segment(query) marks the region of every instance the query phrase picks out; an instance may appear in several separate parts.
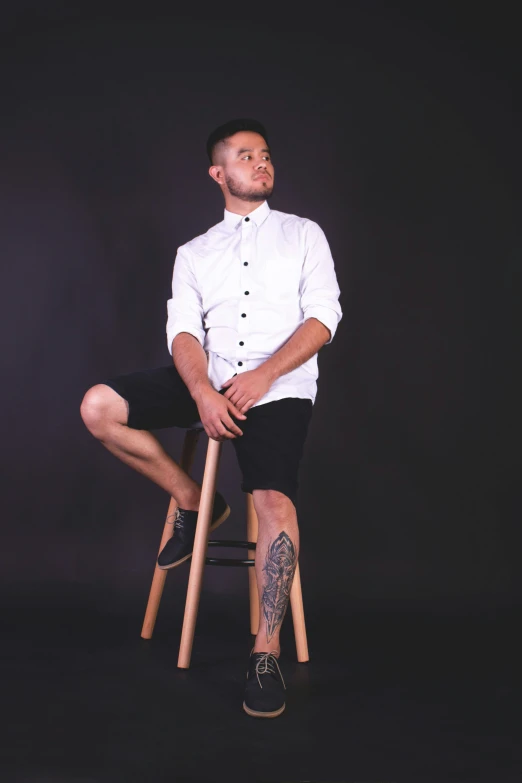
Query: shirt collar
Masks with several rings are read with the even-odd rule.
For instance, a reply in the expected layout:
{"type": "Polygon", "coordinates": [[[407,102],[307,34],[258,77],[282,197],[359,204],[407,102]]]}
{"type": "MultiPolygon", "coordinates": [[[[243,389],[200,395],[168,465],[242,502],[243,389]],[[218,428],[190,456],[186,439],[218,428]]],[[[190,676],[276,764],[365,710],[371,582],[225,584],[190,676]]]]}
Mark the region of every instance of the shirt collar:
{"type": "Polygon", "coordinates": [[[225,224],[231,228],[236,228],[241,221],[246,217],[248,217],[253,220],[257,227],[260,227],[270,213],[270,208],[267,201],[264,201],[261,205],[251,212],[246,216],[242,216],[229,211],[225,207],[224,214],[224,218],[225,224]]]}

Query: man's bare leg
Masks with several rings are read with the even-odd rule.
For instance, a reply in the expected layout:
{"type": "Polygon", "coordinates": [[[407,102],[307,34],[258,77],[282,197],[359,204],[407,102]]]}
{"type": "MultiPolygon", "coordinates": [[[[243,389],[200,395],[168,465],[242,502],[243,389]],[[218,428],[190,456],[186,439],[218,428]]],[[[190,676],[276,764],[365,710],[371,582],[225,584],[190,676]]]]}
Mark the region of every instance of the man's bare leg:
{"type": "Polygon", "coordinates": [[[98,384],[87,391],[81,405],[81,416],[89,431],[112,453],[122,461],[157,484],[176,500],[179,507],[188,510],[198,511],[201,491],[201,486],[190,477],[165,451],[157,439],[149,431],[132,429],[127,426],[128,416],[128,403],[110,387],[104,384],[98,384]]]}
{"type": "Polygon", "coordinates": [[[254,652],[280,652],[280,629],[287,608],[299,550],[299,532],[295,507],[291,500],[284,494],[275,490],[253,490],[253,499],[259,523],[259,530],[256,551],[256,577],[260,601],[260,623],[254,646],[254,652]]]}

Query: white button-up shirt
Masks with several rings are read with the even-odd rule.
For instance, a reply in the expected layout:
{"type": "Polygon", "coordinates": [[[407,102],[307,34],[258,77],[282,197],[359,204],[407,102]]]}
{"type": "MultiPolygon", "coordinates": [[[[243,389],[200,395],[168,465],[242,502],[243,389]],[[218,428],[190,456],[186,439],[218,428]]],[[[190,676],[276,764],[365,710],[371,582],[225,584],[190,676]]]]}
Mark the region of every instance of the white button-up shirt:
{"type": "MultiPolygon", "coordinates": [[[[270,209],[266,201],[246,217],[225,210],[224,220],[179,248],[175,260],[172,283],[172,298],[168,300],[167,341],[170,354],[173,340],[178,333],[186,332],[197,338],[207,354],[209,379],[217,391],[233,375],[255,369],[282,347],[305,320],[314,316],[330,330],[332,340],[342,313],[338,300],[340,294],[329,245],[321,228],[314,221],[270,209]]],[[[316,354],[298,368],[278,378],[256,406],[287,397],[307,398],[316,401],[318,368],[316,354]]]]}

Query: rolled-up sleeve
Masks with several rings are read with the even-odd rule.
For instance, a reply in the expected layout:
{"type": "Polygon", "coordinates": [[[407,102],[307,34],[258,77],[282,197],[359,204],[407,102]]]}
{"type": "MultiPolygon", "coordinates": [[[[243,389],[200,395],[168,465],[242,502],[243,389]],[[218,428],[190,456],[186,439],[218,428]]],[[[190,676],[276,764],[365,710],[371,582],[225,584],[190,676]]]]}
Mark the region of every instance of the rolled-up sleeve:
{"type": "Polygon", "coordinates": [[[177,334],[186,332],[196,337],[203,347],[205,337],[204,318],[202,302],[188,252],[182,248],[178,248],[173,270],[172,287],[172,298],[167,301],[167,340],[169,353],[172,354],[172,341],[177,334]]]}
{"type": "Polygon", "coordinates": [[[305,321],[313,316],[329,329],[331,335],[326,344],[331,343],[342,315],[342,311],[339,302],[340,291],[337,280],[333,260],[328,242],[324,233],[317,223],[308,220],[307,225],[305,255],[300,284],[300,302],[305,321]]]}

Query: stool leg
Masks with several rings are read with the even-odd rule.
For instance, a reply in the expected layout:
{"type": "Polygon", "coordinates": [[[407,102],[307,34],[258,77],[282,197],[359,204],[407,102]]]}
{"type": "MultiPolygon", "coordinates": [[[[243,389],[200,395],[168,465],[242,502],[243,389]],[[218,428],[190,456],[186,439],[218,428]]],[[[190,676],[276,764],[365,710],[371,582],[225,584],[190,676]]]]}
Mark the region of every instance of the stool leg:
{"type": "Polygon", "coordinates": [[[299,563],[297,563],[290,594],[290,599],[296,644],[297,652],[297,658],[299,662],[307,662],[309,659],[304,613],[299,563]]]}
{"type": "MultiPolygon", "coordinates": [[[[168,570],[161,570],[156,564],[141,633],[141,637],[149,640],[152,636],[168,570]]],[[[190,473],[195,456],[200,430],[187,430],[184,440],[180,462],[180,466],[185,472],[190,473]]],[[[177,506],[175,500],[171,497],[158,553],[161,552],[168,540],[172,537],[174,528],[173,517],[177,506]]]]}
{"type": "Polygon", "coordinates": [[[179,668],[189,668],[202,583],[209,530],[214,502],[217,475],[222,444],[209,437],[207,454],[203,479],[201,497],[196,529],[187,593],[179,655],[177,664],[179,668]]]}
{"type": "MultiPolygon", "coordinates": [[[[257,635],[259,628],[260,609],[255,567],[248,567],[249,586],[250,608],[250,631],[253,636],[257,635]]],[[[247,541],[257,543],[258,537],[258,520],[253,501],[253,496],[250,492],[246,494],[247,514],[247,541]]],[[[255,550],[248,549],[248,559],[255,559],[255,550]]]]}

